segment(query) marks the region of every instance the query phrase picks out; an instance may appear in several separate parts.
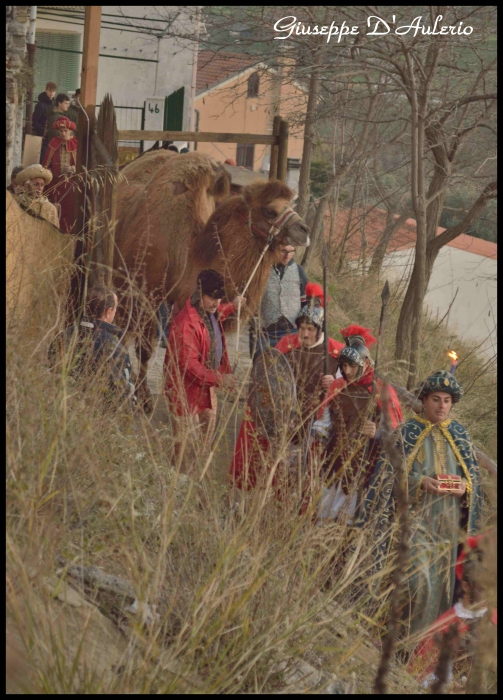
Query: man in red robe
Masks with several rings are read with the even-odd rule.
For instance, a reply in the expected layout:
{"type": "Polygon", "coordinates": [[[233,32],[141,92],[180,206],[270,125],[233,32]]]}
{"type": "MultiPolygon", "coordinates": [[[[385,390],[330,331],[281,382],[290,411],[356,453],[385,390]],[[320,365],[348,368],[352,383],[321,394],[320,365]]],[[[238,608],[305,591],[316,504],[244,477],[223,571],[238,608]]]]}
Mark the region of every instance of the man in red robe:
{"type": "Polygon", "coordinates": [[[53,128],[58,129],[59,137],[51,138],[42,164],[52,172],[54,179],[54,183],[49,193],[49,198],[51,202],[60,208],[60,230],[66,233],[72,232],[74,221],[74,202],[72,177],[75,173],[77,149],[77,139],[72,135],[77,125],[69,119],[63,116],[53,123],[53,128]]]}
{"type": "MultiPolygon", "coordinates": [[[[283,337],[274,348],[286,356],[294,375],[299,403],[298,412],[298,429],[293,438],[294,444],[303,444],[306,438],[326,390],[335,380],[339,350],[343,348],[343,344],[331,338],[328,342],[329,356],[329,374],[325,375],[324,366],[324,347],[323,320],[324,310],[322,305],[323,293],[319,285],[310,284],[306,286],[306,292],[311,300],[311,304],[302,307],[296,318],[297,332],[283,337]]],[[[264,456],[269,452],[270,446],[268,438],[258,433],[247,404],[236,444],[230,471],[231,482],[239,489],[247,489],[255,487],[260,476],[265,480],[270,472],[263,467],[264,456]]],[[[278,479],[274,478],[273,485],[277,486],[278,479]]]]}

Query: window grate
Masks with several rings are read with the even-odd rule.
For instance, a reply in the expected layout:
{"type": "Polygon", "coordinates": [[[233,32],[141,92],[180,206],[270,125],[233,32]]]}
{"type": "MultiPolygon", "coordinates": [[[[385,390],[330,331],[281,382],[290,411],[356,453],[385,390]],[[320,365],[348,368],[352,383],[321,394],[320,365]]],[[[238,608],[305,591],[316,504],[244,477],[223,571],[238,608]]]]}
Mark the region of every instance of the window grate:
{"type": "Polygon", "coordinates": [[[247,169],[253,170],[254,162],[254,151],[255,147],[254,144],[239,144],[237,147],[237,151],[236,160],[237,166],[242,166],[247,169]]]}
{"type": "Polygon", "coordinates": [[[248,79],[248,83],[247,98],[258,97],[259,93],[259,83],[260,81],[259,74],[256,72],[250,75],[248,79]]]}
{"type": "MultiPolygon", "coordinates": [[[[81,54],[63,53],[59,51],[43,51],[35,52],[35,77],[34,100],[36,101],[38,94],[44,91],[47,82],[52,81],[56,83],[58,93],[73,93],[80,85],[80,72],[81,54]]],[[[36,46],[58,49],[81,51],[81,35],[77,32],[65,32],[43,31],[36,31],[36,46]]]]}

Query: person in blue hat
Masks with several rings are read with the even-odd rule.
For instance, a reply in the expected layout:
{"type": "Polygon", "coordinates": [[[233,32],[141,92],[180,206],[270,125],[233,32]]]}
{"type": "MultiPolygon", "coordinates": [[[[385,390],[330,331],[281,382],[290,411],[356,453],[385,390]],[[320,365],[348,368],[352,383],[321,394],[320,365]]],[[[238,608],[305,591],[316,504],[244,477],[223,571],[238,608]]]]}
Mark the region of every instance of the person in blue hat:
{"type": "MultiPolygon", "coordinates": [[[[452,606],[455,581],[455,567],[462,530],[470,537],[478,530],[482,499],[480,474],[473,443],[465,427],[449,417],[451,409],[463,397],[463,389],[453,374],[441,369],[431,375],[418,386],[416,394],[423,404],[423,415],[412,418],[397,428],[396,446],[403,455],[408,499],[410,532],[404,599],[401,614],[409,635],[417,633],[430,625],[452,606]]],[[[375,467],[361,512],[355,520],[357,526],[371,528],[376,545],[373,553],[378,571],[384,566],[392,548],[396,505],[396,475],[384,451],[375,467]]]]}

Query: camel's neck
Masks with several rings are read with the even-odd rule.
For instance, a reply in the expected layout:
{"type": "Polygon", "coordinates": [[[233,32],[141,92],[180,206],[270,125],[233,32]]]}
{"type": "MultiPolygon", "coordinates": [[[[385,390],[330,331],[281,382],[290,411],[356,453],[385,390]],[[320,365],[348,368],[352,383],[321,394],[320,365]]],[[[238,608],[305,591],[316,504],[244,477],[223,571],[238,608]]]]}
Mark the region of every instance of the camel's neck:
{"type": "Polygon", "coordinates": [[[195,255],[201,267],[212,267],[224,274],[229,298],[243,290],[251,278],[246,294],[248,312],[254,313],[258,307],[266,286],[274,256],[270,249],[265,253],[257,270],[252,274],[267,244],[267,239],[253,236],[248,225],[249,209],[242,196],[234,196],[218,207],[207,223],[203,234],[196,243],[195,255]]]}

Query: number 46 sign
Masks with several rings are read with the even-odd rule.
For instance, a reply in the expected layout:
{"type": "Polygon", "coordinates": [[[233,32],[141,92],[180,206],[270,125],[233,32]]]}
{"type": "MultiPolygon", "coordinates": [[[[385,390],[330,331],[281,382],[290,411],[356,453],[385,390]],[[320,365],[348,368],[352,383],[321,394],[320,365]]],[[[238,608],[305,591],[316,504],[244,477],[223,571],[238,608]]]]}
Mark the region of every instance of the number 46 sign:
{"type": "Polygon", "coordinates": [[[147,98],[145,102],[145,111],[144,130],[162,130],[164,123],[164,98],[147,98]]]}

